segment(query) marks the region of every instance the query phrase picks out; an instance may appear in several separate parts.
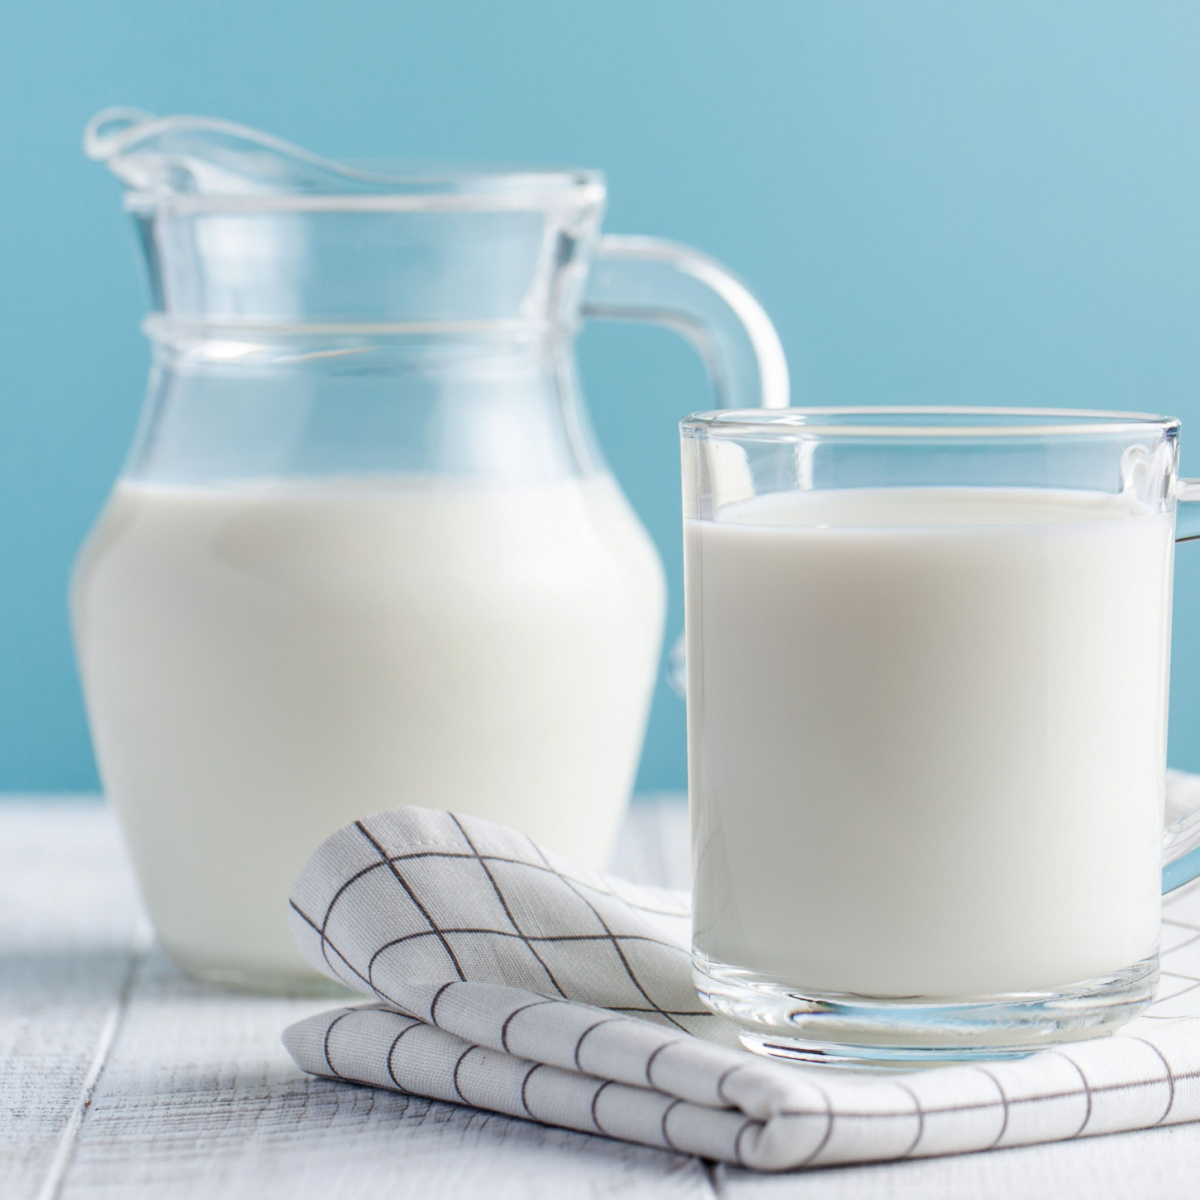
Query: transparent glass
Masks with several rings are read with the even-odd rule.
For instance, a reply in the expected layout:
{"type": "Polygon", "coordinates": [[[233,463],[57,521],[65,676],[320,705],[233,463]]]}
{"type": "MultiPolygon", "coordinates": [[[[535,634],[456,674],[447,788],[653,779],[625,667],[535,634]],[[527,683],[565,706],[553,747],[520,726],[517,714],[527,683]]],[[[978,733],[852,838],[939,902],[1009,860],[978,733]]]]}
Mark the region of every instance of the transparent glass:
{"type": "Polygon", "coordinates": [[[1164,785],[1173,544],[1199,530],[1196,483],[1177,479],[1178,421],[1165,417],[1070,410],[862,408],[706,413],[682,421],[690,797],[695,878],[694,978],[703,1002],[735,1023],[751,1050],[804,1060],[875,1066],[1021,1054],[1044,1044],[1099,1035],[1148,1005],[1157,979],[1161,894],[1200,874],[1200,818],[1184,813],[1164,831],[1164,785]]]}
{"type": "Polygon", "coordinates": [[[651,239],[601,237],[604,179],[593,171],[364,170],[327,161],[255,131],[215,120],[112,110],[92,121],[84,145],[120,177],[146,254],[155,306],[145,325],[155,356],[144,417],[126,466],[77,564],[72,621],[103,786],[121,821],[150,912],[166,950],[205,979],[253,987],[303,987],[316,980],[287,933],[286,896],[307,855],[341,824],[404,803],[456,809],[509,824],[582,861],[602,866],[620,823],[636,768],[661,642],[665,585],[656,552],[595,449],[581,401],[572,351],[581,316],[662,322],[685,333],[706,357],[721,403],[786,405],[787,370],[771,323],[741,283],[697,251],[651,239]]]}

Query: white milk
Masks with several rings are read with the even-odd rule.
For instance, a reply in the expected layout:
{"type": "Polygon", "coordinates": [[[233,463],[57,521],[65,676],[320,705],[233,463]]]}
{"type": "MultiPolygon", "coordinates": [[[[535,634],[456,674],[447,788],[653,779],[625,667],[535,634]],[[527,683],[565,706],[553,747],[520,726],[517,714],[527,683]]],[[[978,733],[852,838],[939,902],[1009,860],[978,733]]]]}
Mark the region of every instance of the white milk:
{"type": "Polygon", "coordinates": [[[105,788],[120,817],[153,919],[167,948],[186,965],[214,977],[264,982],[310,975],[287,931],[286,904],[291,885],[310,852],[341,823],[407,803],[454,809],[507,824],[584,863],[602,866],[622,816],[636,767],[661,637],[663,582],[654,549],[611,480],[601,479],[511,488],[338,481],[300,485],[246,484],[219,489],[120,483],[81,558],[74,587],[74,618],[91,724],[105,788]]]}
{"type": "Polygon", "coordinates": [[[769,495],[725,506],[714,521],[688,521],[686,532],[690,765],[699,951],[718,962],[746,968],[803,989],[881,996],[964,996],[1054,987],[1118,971],[1154,953],[1158,939],[1172,521],[1119,497],[1085,493],[982,489],[863,490],[769,495]]]}

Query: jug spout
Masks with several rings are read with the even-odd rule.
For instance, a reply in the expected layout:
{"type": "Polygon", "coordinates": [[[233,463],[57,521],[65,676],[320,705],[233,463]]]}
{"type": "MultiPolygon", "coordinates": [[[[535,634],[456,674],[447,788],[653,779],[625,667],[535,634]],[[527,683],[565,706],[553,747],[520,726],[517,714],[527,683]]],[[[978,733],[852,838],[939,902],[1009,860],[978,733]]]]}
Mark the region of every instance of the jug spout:
{"type": "Polygon", "coordinates": [[[139,223],[159,310],[169,318],[220,324],[376,326],[474,322],[573,323],[606,195],[599,172],[575,170],[409,171],[391,174],[337,163],[252,128],[213,118],[188,116],[158,117],[134,108],[105,109],[88,124],[83,141],[88,156],[107,165],[127,186],[125,205],[139,223]]]}
{"type": "Polygon", "coordinates": [[[140,109],[120,107],[102,110],[88,123],[84,135],[84,150],[91,159],[105,163],[126,185],[143,192],[218,195],[323,192],[370,189],[378,184],[367,175],[325,160],[287,142],[236,123],[206,117],[184,116],[160,117],[140,109]]]}
{"type": "Polygon", "coordinates": [[[161,117],[137,108],[115,107],[102,110],[86,125],[83,142],[85,153],[95,161],[103,162],[128,186],[142,192],[216,196],[257,195],[333,195],[387,193],[416,181],[412,178],[359,168],[322,157],[272,135],[234,122],[208,117],[184,115],[161,117]]]}

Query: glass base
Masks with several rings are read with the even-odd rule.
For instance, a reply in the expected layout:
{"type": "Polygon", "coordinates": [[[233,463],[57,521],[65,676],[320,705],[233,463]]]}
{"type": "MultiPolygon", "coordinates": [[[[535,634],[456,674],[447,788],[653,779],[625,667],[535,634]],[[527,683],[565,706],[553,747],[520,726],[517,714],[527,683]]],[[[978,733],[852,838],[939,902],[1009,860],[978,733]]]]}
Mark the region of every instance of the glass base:
{"type": "Polygon", "coordinates": [[[1115,974],[1050,990],[960,998],[886,998],[799,989],[753,972],[715,961],[697,952],[693,957],[693,981],[701,1001],[716,1014],[734,1023],[743,1046],[755,1053],[797,1061],[873,1069],[909,1069],[955,1062],[1023,1057],[1044,1046],[1106,1035],[1144,1010],[1152,1001],[1159,976],[1157,953],[1115,974]]]}

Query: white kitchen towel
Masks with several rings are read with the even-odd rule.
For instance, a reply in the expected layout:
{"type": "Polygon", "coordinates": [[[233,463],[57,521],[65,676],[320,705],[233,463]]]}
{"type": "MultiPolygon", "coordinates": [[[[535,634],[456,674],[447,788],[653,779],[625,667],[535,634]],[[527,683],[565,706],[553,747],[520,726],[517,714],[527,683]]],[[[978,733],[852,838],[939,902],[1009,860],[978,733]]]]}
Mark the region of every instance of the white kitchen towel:
{"type": "Polygon", "coordinates": [[[1163,930],[1163,979],[1157,1002],[1145,1015],[1112,1037],[1051,1048],[1025,1059],[951,1066],[902,1074],[854,1074],[763,1059],[733,1045],[727,1027],[699,1005],[690,981],[688,903],[681,894],[635,885],[577,866],[508,829],[468,817],[407,806],[346,826],[318,848],[292,895],[292,929],[306,957],[319,969],[376,1000],[310,1018],[287,1029],[283,1041],[301,1069],[318,1075],[395,1090],[764,1170],[931,1156],[1079,1137],[1200,1119],[1200,890],[1190,886],[1168,899],[1163,930]]]}

